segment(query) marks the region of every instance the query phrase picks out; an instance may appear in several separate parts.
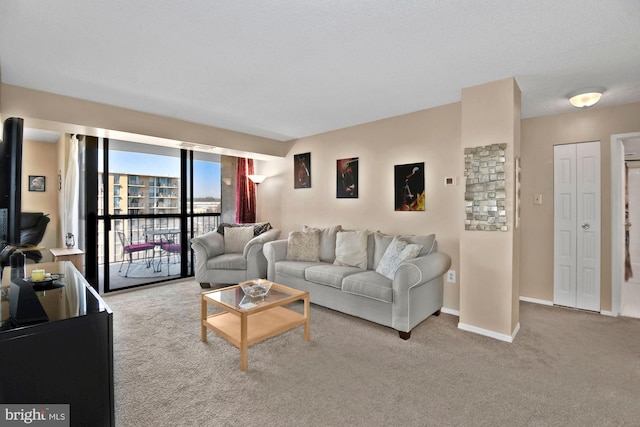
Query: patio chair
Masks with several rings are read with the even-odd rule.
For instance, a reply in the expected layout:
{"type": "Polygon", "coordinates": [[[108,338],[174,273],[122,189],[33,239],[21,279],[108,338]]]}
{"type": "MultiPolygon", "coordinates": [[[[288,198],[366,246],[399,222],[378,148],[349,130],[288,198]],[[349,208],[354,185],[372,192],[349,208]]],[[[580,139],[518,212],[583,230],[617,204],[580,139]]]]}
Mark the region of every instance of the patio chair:
{"type": "MultiPolygon", "coordinates": [[[[170,240],[168,241],[162,241],[160,247],[167,255],[167,276],[171,275],[169,271],[170,269],[170,258],[171,254],[176,255],[178,259],[180,259],[181,253],[181,245],[170,240]]],[[[161,267],[161,260],[160,262],[160,269],[161,267]]]]}
{"type": "Polygon", "coordinates": [[[146,242],[131,244],[123,231],[116,231],[122,246],[122,260],[119,272],[121,271],[126,257],[128,260],[128,265],[124,277],[127,277],[129,269],[132,263],[132,257],[133,253],[144,252],[144,260],[147,265],[147,268],[150,268],[152,263],[152,259],[150,260],[148,255],[148,251],[151,251],[152,257],[153,259],[155,245],[150,242],[146,242]]]}

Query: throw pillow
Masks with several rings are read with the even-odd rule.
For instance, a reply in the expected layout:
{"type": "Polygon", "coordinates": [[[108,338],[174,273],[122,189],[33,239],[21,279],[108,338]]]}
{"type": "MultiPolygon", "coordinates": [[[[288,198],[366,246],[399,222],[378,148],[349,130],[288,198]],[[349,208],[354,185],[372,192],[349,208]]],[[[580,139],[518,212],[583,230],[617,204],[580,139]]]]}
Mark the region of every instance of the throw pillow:
{"type": "Polygon", "coordinates": [[[224,236],[225,248],[225,253],[243,253],[245,245],[254,237],[253,227],[230,227],[226,229],[224,236]]]}
{"type": "Polygon", "coordinates": [[[311,232],[293,231],[289,233],[288,239],[286,259],[292,261],[300,261],[319,262],[320,245],[320,233],[319,229],[311,232]]]}
{"type": "Polygon", "coordinates": [[[336,257],[334,263],[336,265],[351,266],[366,269],[367,267],[367,244],[368,234],[367,230],[363,230],[359,231],[338,231],[336,237],[336,257]]]}
{"type": "Polygon", "coordinates": [[[307,226],[304,226],[303,231],[308,232],[316,230],[320,230],[320,261],[325,262],[333,263],[335,259],[336,245],[336,236],[337,232],[342,230],[341,225],[324,228],[319,228],[307,226]]]}
{"type": "Polygon", "coordinates": [[[393,280],[395,273],[402,262],[411,259],[416,258],[422,249],[422,245],[418,244],[411,244],[394,236],[392,241],[387,248],[375,271],[392,280],[393,280]]]}
{"type": "Polygon", "coordinates": [[[233,223],[220,223],[215,231],[223,235],[225,234],[225,229],[231,228],[244,227],[249,227],[253,229],[254,236],[257,236],[271,229],[271,224],[267,222],[260,223],[239,224],[233,223]]]}

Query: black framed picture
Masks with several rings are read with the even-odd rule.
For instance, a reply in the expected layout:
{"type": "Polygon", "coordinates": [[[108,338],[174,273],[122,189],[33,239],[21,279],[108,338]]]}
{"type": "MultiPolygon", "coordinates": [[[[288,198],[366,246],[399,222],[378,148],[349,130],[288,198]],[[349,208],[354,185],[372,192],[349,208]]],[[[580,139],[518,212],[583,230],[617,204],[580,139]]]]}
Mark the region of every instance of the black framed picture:
{"type": "Polygon", "coordinates": [[[303,154],[298,154],[294,155],[294,189],[305,188],[311,188],[311,162],[310,157],[311,153],[305,153],[303,154]]]}
{"type": "Polygon", "coordinates": [[[337,161],[337,168],[336,172],[337,174],[336,181],[337,185],[336,194],[336,198],[358,198],[358,158],[347,158],[338,160],[337,161]]]}
{"type": "Polygon", "coordinates": [[[41,176],[29,175],[29,182],[28,189],[29,191],[40,192],[45,192],[46,184],[46,178],[45,176],[41,176]]]}
{"type": "Polygon", "coordinates": [[[395,211],[425,211],[425,185],[424,162],[416,163],[400,165],[396,165],[394,173],[395,199],[395,211]]]}

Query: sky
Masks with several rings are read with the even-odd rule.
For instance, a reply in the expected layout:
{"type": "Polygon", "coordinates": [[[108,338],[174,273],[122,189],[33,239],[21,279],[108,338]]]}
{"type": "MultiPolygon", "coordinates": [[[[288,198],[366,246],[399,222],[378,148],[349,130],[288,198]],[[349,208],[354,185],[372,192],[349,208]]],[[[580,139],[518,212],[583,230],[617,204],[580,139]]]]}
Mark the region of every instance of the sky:
{"type": "MultiPolygon", "coordinates": [[[[180,174],[180,159],[176,157],[110,150],[109,163],[109,167],[112,172],[127,174],[148,175],[164,177],[167,176],[178,177],[180,174]]],[[[214,197],[219,198],[221,193],[220,188],[220,163],[194,160],[194,197],[214,197]]],[[[100,157],[98,165],[102,166],[102,160],[100,157]]]]}

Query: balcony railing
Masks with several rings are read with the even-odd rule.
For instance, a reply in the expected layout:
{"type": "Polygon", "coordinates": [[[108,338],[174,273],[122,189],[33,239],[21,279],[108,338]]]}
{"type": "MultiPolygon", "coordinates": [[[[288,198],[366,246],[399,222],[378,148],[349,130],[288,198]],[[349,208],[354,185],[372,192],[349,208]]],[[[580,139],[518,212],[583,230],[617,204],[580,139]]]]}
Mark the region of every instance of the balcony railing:
{"type": "MultiPolygon", "coordinates": [[[[114,219],[114,230],[123,231],[129,243],[133,244],[150,241],[154,241],[151,231],[157,232],[164,230],[180,230],[180,218],[176,217],[146,218],[136,218],[114,219]]],[[[194,215],[193,220],[194,225],[193,232],[193,236],[201,235],[210,231],[216,230],[221,221],[220,213],[214,213],[205,215],[194,215]]],[[[109,258],[110,262],[123,262],[123,256],[122,245],[115,232],[109,234],[109,243],[110,251],[109,258]]],[[[104,264],[104,235],[101,226],[98,238],[99,245],[98,250],[99,260],[99,264],[104,264]]],[[[132,260],[135,261],[144,259],[144,253],[132,253],[132,260]]],[[[191,234],[191,230],[187,230],[188,235],[190,239],[191,234]]],[[[188,218],[186,223],[191,224],[191,218],[188,218]]]]}

